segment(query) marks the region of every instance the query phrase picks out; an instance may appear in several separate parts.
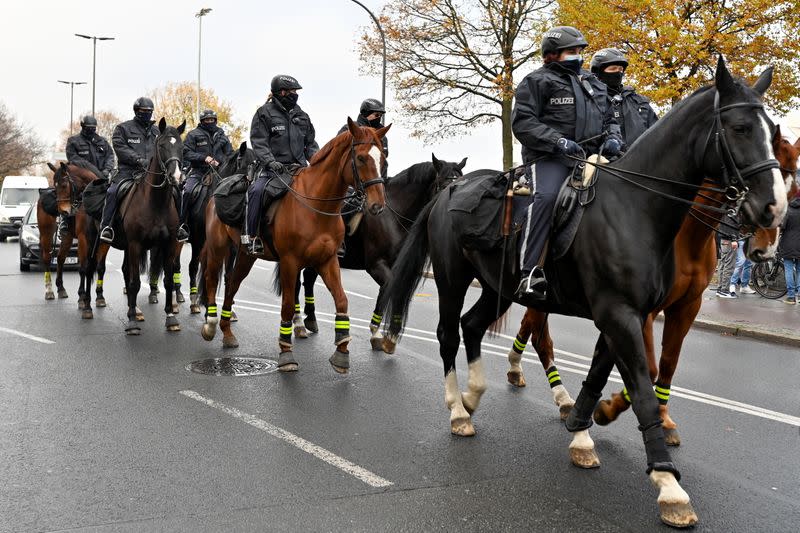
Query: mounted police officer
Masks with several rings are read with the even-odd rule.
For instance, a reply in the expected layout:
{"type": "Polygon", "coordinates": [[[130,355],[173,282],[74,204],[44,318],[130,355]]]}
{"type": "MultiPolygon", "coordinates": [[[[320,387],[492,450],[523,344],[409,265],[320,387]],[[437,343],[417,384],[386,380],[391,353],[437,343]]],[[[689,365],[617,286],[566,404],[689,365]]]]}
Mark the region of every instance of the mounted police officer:
{"type": "Polygon", "coordinates": [[[187,221],[190,205],[189,205],[192,192],[208,172],[219,166],[221,161],[233,154],[232,145],[222,129],[217,125],[218,119],[217,115],[213,110],[207,109],[200,114],[198,127],[189,132],[183,144],[183,162],[190,165],[190,170],[183,186],[180,215],[180,224],[178,229],[177,240],[181,242],[187,240],[189,236],[189,230],[187,221]]]}
{"type": "MultiPolygon", "coordinates": [[[[367,98],[361,104],[356,123],[360,126],[376,129],[383,127],[383,117],[385,113],[385,109],[383,104],[379,99],[367,98]]],[[[384,136],[382,140],[382,148],[384,157],[388,159],[389,152],[388,145],[388,138],[384,136]]],[[[387,174],[387,169],[388,165],[385,164],[381,170],[382,177],[386,180],[387,174]]],[[[348,130],[347,123],[337,132],[340,134],[348,130]]]]}
{"type": "Polygon", "coordinates": [[[531,179],[535,190],[528,212],[524,241],[521,253],[522,279],[516,295],[523,304],[546,298],[547,283],[543,269],[546,245],[552,226],[551,220],[557,193],[575,162],[567,157],[602,152],[607,155],[619,155],[623,145],[618,125],[612,116],[605,85],[589,72],[581,68],[583,63],[582,52],[588,44],[581,32],[574,27],[560,26],[551,29],[544,34],[541,45],[544,65],[526,76],[517,88],[512,116],[512,131],[521,144],[524,163],[531,163],[531,179]]]}
{"type": "Polygon", "coordinates": [[[658,120],[648,98],[636,93],[633,87],[623,85],[622,80],[629,63],[625,56],[620,50],[613,48],[605,48],[595,53],[591,61],[591,70],[607,87],[608,94],[611,99],[614,116],[619,124],[626,148],[631,146],[633,142],[658,120]]]}
{"type": "Polygon", "coordinates": [[[121,183],[145,171],[154,152],[156,138],[160,132],[152,119],[154,105],[151,99],[144,97],[140,97],[134,102],[133,107],[135,117],[131,120],[119,124],[115,127],[112,137],[113,147],[118,159],[118,172],[107,192],[101,223],[100,239],[106,242],[112,242],[114,238],[112,225],[116,211],[117,197],[117,192],[121,183]]]}
{"type": "Polygon", "coordinates": [[[106,139],[96,133],[97,129],[97,120],[92,116],[86,116],[81,119],[81,132],[69,138],[66,145],[66,153],[69,163],[82,165],[91,164],[101,172],[103,177],[108,178],[114,167],[115,159],[111,146],[106,139]]]}
{"type": "Polygon", "coordinates": [[[278,75],[271,80],[271,93],[266,103],[257,110],[252,120],[250,136],[251,144],[257,160],[262,166],[261,173],[248,190],[246,224],[245,231],[242,235],[242,244],[249,244],[251,253],[260,254],[264,252],[263,244],[258,236],[259,223],[262,217],[262,202],[264,193],[271,180],[270,188],[278,191],[286,187],[277,178],[285,180],[290,170],[307,166],[310,159],[320,149],[315,140],[315,131],[308,115],[297,104],[298,96],[297,91],[302,88],[295,78],[287,75],[278,75]]]}

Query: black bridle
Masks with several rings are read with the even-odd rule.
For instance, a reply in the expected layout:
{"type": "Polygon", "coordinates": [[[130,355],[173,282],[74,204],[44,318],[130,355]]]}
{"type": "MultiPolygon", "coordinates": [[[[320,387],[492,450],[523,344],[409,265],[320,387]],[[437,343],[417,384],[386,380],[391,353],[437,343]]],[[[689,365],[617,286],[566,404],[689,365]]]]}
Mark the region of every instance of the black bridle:
{"type": "MultiPolygon", "coordinates": [[[[167,171],[167,166],[174,161],[180,170],[182,161],[182,157],[178,156],[172,156],[165,160],[162,160],[159,148],[159,141],[167,134],[159,134],[155,140],[155,156],[159,166],[160,171],[150,171],[149,168],[144,170],[142,180],[153,188],[159,189],[167,186],[168,185],[174,185],[175,181],[167,171]],[[156,184],[147,180],[146,177],[148,174],[157,175],[163,175],[163,179],[160,184],[156,185],[156,184]]],[[[170,137],[175,138],[175,136],[170,135],[170,137]]],[[[176,138],[180,139],[179,134],[176,138]]]]}
{"type": "Polygon", "coordinates": [[[365,182],[361,180],[356,163],[355,147],[358,145],[368,144],[377,147],[382,155],[382,146],[379,146],[375,141],[358,141],[352,140],[350,148],[350,152],[351,166],[353,175],[354,187],[357,195],[365,196],[367,188],[376,185],[386,183],[381,174],[381,168],[377,168],[378,177],[365,182]]]}
{"type": "MultiPolygon", "coordinates": [[[[70,212],[69,216],[73,216],[77,211],[81,205],[82,199],[81,195],[78,194],[77,190],[78,188],[76,182],[67,169],[64,169],[63,174],[58,179],[54,180],[57,188],[60,181],[65,179],[68,183],[70,192],[69,196],[70,212]]],[[[65,201],[65,199],[60,197],[57,194],[56,199],[57,204],[65,201]]]]}

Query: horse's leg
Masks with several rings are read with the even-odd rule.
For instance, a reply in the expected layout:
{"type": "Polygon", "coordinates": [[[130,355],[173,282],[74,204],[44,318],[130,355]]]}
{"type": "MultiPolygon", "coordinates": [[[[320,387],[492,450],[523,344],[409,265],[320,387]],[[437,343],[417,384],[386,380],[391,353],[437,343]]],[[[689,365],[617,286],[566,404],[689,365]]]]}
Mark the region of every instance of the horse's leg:
{"type": "Polygon", "coordinates": [[[197,278],[199,263],[200,246],[195,245],[193,244],[191,248],[192,252],[189,264],[190,290],[190,314],[198,314],[201,312],[198,300],[197,278]]]}
{"type": "Polygon", "coordinates": [[[349,355],[348,346],[351,339],[350,332],[350,323],[348,313],[348,301],[341,283],[341,274],[338,259],[335,255],[317,269],[333,298],[336,310],[335,321],[335,340],[336,348],[329,361],[336,372],[344,374],[349,371],[349,355]]]}
{"type": "MultiPolygon", "coordinates": [[[[153,252],[151,249],[150,256],[150,260],[148,272],[148,276],[150,289],[150,292],[148,296],[148,303],[153,304],[158,304],[158,295],[159,291],[158,286],[158,275],[154,266],[152,262],[153,260],[153,252]]],[[[165,287],[166,285],[166,277],[165,279],[165,287]]]]}
{"type": "Polygon", "coordinates": [[[106,307],[106,301],[104,297],[104,277],[106,270],[106,258],[108,251],[108,246],[101,248],[96,255],[96,269],[97,277],[95,290],[96,292],[96,298],[95,303],[96,307],[106,307]]]}
{"type": "Polygon", "coordinates": [[[223,348],[234,348],[239,346],[238,340],[232,332],[231,328],[232,306],[234,302],[234,298],[242,282],[250,272],[257,258],[249,254],[240,253],[236,259],[233,270],[225,284],[225,295],[221,312],[220,328],[223,333],[223,348]]]}
{"type": "MultiPolygon", "coordinates": [[[[185,297],[181,290],[181,254],[184,243],[179,243],[175,255],[173,270],[173,286],[176,304],[185,302],[185,297]]],[[[174,308],[177,313],[177,304],[174,308]]]]}
{"type": "Polygon", "coordinates": [[[165,326],[167,330],[173,332],[180,331],[180,325],[175,315],[177,304],[173,304],[173,297],[175,294],[175,274],[174,270],[177,263],[179,265],[176,255],[177,249],[177,242],[172,239],[168,239],[166,247],[161,251],[162,259],[162,266],[164,273],[165,301],[165,311],[166,315],[165,326]]]}
{"type": "Polygon", "coordinates": [[[45,291],[45,300],[52,300],[56,298],[52,287],[52,269],[51,265],[52,249],[54,234],[50,223],[45,223],[43,216],[40,225],[40,257],[41,265],[44,271],[45,291]]]}
{"type": "Polygon", "coordinates": [[[384,287],[386,287],[391,277],[391,267],[385,259],[380,259],[368,267],[367,271],[380,287],[376,302],[372,315],[369,326],[371,334],[370,343],[373,350],[382,350],[389,354],[393,353],[396,345],[393,346],[389,343],[385,345],[386,341],[380,330],[380,326],[382,321],[382,304],[384,297],[384,287]],[[391,351],[385,351],[384,348],[388,348],[391,351]]]}
{"type": "Polygon", "coordinates": [[[81,223],[77,228],[78,250],[79,281],[78,296],[78,309],[82,310],[84,306],[83,302],[87,291],[88,283],[86,280],[88,270],[90,266],[90,261],[94,261],[94,257],[91,257],[92,232],[81,223]]]}
{"type": "MultiPolygon", "coordinates": [[[[227,235],[217,235],[223,242],[219,245],[215,246],[213,241],[208,241],[201,258],[203,274],[203,279],[199,281],[204,284],[204,291],[206,311],[205,316],[205,321],[201,329],[201,334],[204,340],[211,341],[215,336],[219,319],[216,302],[216,294],[220,278],[220,272],[230,252],[227,242],[227,235]]],[[[230,271],[226,271],[225,283],[227,284],[230,271]]],[[[225,231],[217,228],[218,233],[225,231]]]]}
{"type": "MultiPolygon", "coordinates": [[[[234,246],[231,246],[231,251],[228,255],[225,261],[225,281],[227,285],[228,273],[233,270],[236,257],[238,253],[238,248],[234,246]]],[[[238,317],[235,311],[231,309],[231,315],[230,322],[238,322],[238,317]]],[[[235,242],[239,242],[240,238],[240,234],[237,233],[234,237],[235,238],[235,242]]]]}
{"type": "Polygon", "coordinates": [[[507,379],[509,383],[517,387],[525,387],[526,383],[521,365],[522,355],[533,330],[536,316],[535,311],[529,308],[522,318],[518,332],[511,348],[508,353],[509,369],[507,372],[507,379]]]}
{"type": "Polygon", "coordinates": [[[298,364],[294,357],[292,340],[294,311],[296,302],[296,285],[299,279],[300,270],[295,262],[284,256],[280,262],[280,280],[282,293],[279,334],[279,345],[280,353],[278,361],[278,370],[282,372],[292,372],[298,370],[298,364]]]}
{"type": "Polygon", "coordinates": [[[319,330],[315,313],[315,305],[314,286],[318,276],[317,272],[314,268],[308,267],[303,270],[304,304],[304,313],[306,317],[304,320],[304,324],[307,330],[317,334],[319,330]]]}
{"type": "Polygon", "coordinates": [[[292,320],[294,336],[297,338],[308,338],[308,332],[301,316],[301,307],[299,299],[301,284],[301,272],[298,272],[294,290],[294,312],[292,320]]]}
{"type": "Polygon", "coordinates": [[[71,229],[68,224],[65,234],[62,238],[59,249],[57,262],[56,285],[57,294],[59,299],[68,298],[68,295],[63,285],[63,269],[65,261],[71,247],[74,231],[74,222],[71,229]]]}
{"type": "Polygon", "coordinates": [[[485,285],[478,300],[461,319],[462,332],[468,363],[469,374],[467,386],[467,391],[461,394],[464,407],[470,415],[477,409],[481,398],[486,389],[485,376],[481,358],[481,343],[486,331],[491,324],[504,314],[511,304],[511,300],[503,299],[500,302],[499,316],[497,311],[498,294],[485,285]]]}
{"type": "Polygon", "coordinates": [[[697,516],[693,509],[688,495],[679,484],[680,474],[672,461],[666,445],[657,400],[652,388],[652,383],[644,351],[644,345],[642,337],[642,324],[634,310],[618,305],[599,314],[598,327],[607,335],[609,347],[614,355],[614,361],[632,400],[632,407],[637,418],[644,442],[648,466],[647,471],[651,481],[659,490],[658,500],[662,521],[669,525],[677,527],[688,527],[697,523],[697,516]]]}
{"type": "MultiPolygon", "coordinates": [[[[630,395],[624,386],[620,392],[613,393],[611,399],[605,400],[601,400],[598,404],[593,415],[594,421],[600,425],[607,425],[617,419],[621,413],[627,410],[631,404],[630,395]]],[[[650,313],[647,318],[642,331],[646,355],[651,377],[651,381],[655,381],[657,371],[657,367],[654,341],[653,324],[656,313],[650,313]]]]}
{"type": "Polygon", "coordinates": [[[471,280],[464,276],[447,276],[435,279],[439,296],[439,322],[437,328],[437,336],[440,347],[440,355],[444,366],[445,386],[445,399],[446,405],[450,412],[451,433],[460,436],[475,436],[475,430],[470,416],[463,403],[457,379],[455,361],[460,342],[459,325],[460,316],[465,296],[471,280]]]}
{"type": "Polygon", "coordinates": [[[125,255],[127,287],[128,313],[128,323],[125,330],[128,335],[140,335],[141,329],[136,318],[137,312],[137,297],[141,286],[141,282],[139,268],[139,258],[141,253],[143,253],[139,244],[134,242],[129,242],[125,255]]]}

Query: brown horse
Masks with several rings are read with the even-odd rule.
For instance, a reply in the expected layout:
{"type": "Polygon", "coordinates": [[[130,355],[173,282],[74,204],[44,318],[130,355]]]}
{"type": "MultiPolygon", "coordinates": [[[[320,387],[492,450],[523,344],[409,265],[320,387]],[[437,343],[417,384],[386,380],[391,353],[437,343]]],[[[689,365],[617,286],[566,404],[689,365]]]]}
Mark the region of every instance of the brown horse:
{"type": "MultiPolygon", "coordinates": [[[[37,217],[37,222],[39,233],[40,265],[44,271],[45,291],[45,300],[55,300],[52,283],[52,257],[58,229],[58,217],[47,212],[44,207],[41,194],[36,205],[37,217]]],[[[70,227],[69,220],[65,233],[60,236],[62,239],[58,250],[56,272],[56,284],[58,298],[67,298],[68,294],[63,286],[63,266],[72,242],[74,226],[70,227]]],[[[48,166],[55,174],[58,169],[48,162],[48,166]]]]}
{"type": "MultiPolygon", "coordinates": [[[[278,361],[279,371],[297,371],[298,365],[292,354],[292,321],[295,310],[295,288],[301,268],[312,267],[321,275],[334,300],[336,309],[335,330],[336,349],[329,360],[336,372],[347,373],[349,366],[349,354],[347,347],[350,340],[347,298],[341,284],[340,269],[336,251],[344,237],[344,225],[339,214],[349,185],[355,188],[358,197],[364,199],[370,212],[377,215],[385,205],[383,181],[379,175],[384,161],[380,143],[390,126],[378,129],[361,128],[348,118],[348,130],[330,141],[312,158],[310,166],[299,171],[287,195],[280,202],[270,224],[265,217],[262,227],[264,242],[271,243],[261,258],[279,262],[276,271],[276,287],[282,295],[281,319],[279,343],[281,352],[278,361]],[[271,232],[271,240],[266,237],[265,231],[271,232]]],[[[206,305],[206,320],[201,332],[204,339],[209,341],[214,338],[218,322],[223,332],[223,347],[238,347],[238,341],[231,331],[231,313],[234,297],[242,281],[248,274],[257,258],[240,245],[240,230],[225,224],[218,219],[213,198],[206,207],[206,243],[200,258],[205,281],[203,297],[206,305]],[[217,315],[216,294],[221,269],[227,258],[232,242],[238,249],[234,266],[225,285],[225,296],[220,321],[217,315]]]]}
{"type": "MultiPolygon", "coordinates": [[[[693,209],[685,219],[675,240],[674,249],[676,269],[674,283],[662,305],[649,315],[643,326],[646,353],[651,379],[654,383],[667,444],[680,445],[676,422],[670,418],[667,404],[672,378],[676,369],[683,341],[699,311],[703,295],[715,271],[717,260],[715,233],[719,225],[719,220],[702,214],[701,210],[693,209]],[[657,364],[654,344],[653,321],[662,310],[665,315],[661,358],[657,364]]],[[[560,411],[561,418],[565,419],[574,403],[566,389],[562,385],[558,371],[554,364],[553,343],[549,333],[547,315],[528,308],[508,357],[511,366],[507,374],[510,383],[519,387],[526,386],[520,363],[523,349],[532,333],[536,333],[532,340],[551,387],[553,398],[560,411]]],[[[609,424],[631,405],[627,393],[624,389],[609,400],[602,400],[594,412],[594,420],[601,425],[609,424]]],[[[778,129],[772,145],[785,178],[793,178],[797,168],[798,151],[782,138],[778,129]]],[[[720,205],[726,200],[721,193],[702,193],[695,198],[696,203],[715,206],[720,205]]],[[[772,240],[777,230],[759,228],[754,233],[754,238],[764,241],[772,240]]]]}

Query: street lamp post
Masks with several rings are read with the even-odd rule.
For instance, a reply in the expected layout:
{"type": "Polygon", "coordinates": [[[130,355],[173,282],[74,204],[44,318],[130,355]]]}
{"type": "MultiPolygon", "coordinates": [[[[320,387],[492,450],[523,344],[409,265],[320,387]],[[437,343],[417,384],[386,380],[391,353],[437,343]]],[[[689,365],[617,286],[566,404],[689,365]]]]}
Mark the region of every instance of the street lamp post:
{"type": "Polygon", "coordinates": [[[96,58],[96,44],[98,40],[103,41],[110,40],[114,40],[114,37],[104,37],[92,36],[81,34],[76,33],[75,36],[87,39],[91,39],[93,42],[93,60],[92,83],[92,115],[95,116],[95,92],[96,58]]]}
{"type": "Polygon", "coordinates": [[[210,8],[202,8],[195,16],[199,21],[198,48],[198,69],[196,99],[196,117],[199,122],[201,99],[201,60],[202,38],[202,18],[213,10],[210,8]]]}
{"type": "Polygon", "coordinates": [[[361,2],[357,0],[350,0],[359,5],[368,13],[375,23],[379,31],[382,41],[382,89],[381,98],[385,109],[386,106],[386,99],[385,95],[386,89],[386,41],[383,29],[377,17],[361,2]]]}
{"type": "Polygon", "coordinates": [[[74,108],[73,104],[74,100],[74,85],[80,85],[88,83],[86,82],[68,81],[60,80],[56,80],[60,83],[65,84],[70,86],[70,137],[73,133],[73,112],[74,108]]]}

